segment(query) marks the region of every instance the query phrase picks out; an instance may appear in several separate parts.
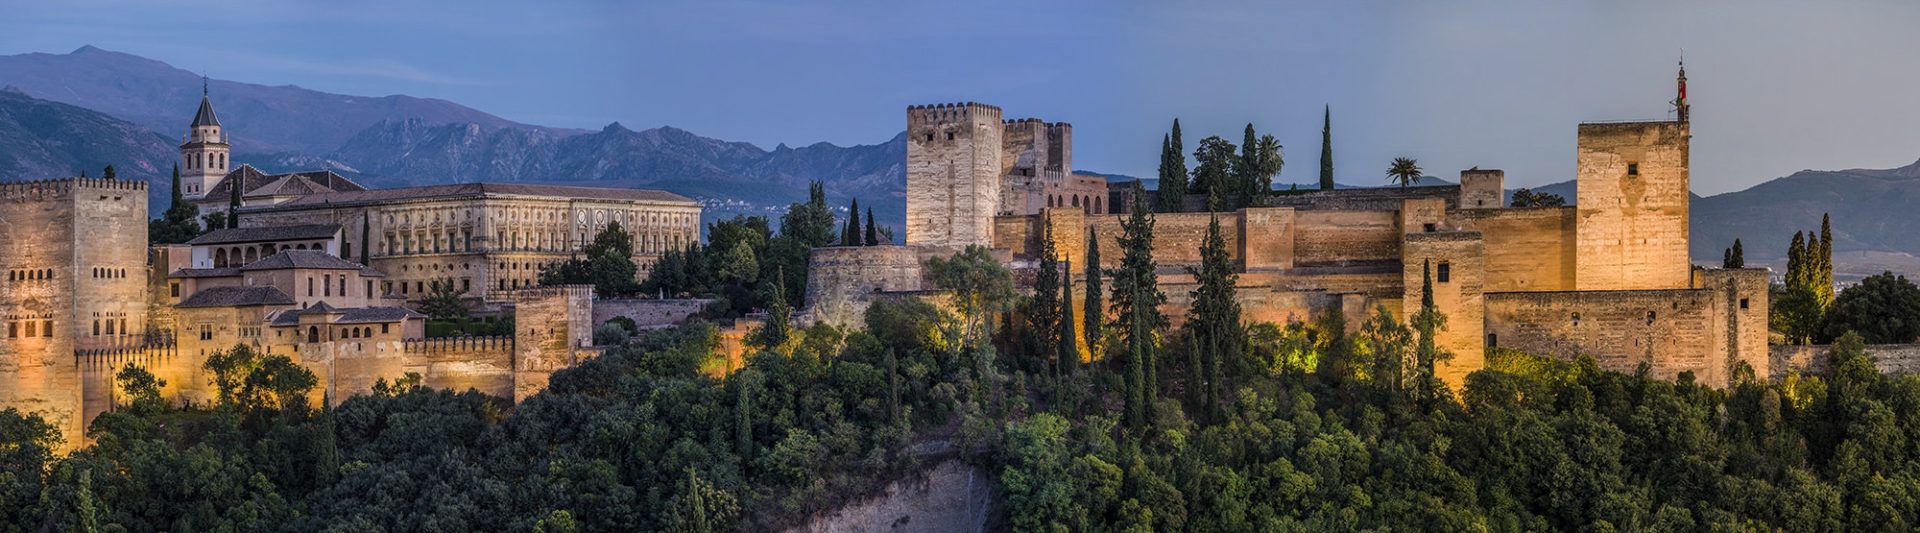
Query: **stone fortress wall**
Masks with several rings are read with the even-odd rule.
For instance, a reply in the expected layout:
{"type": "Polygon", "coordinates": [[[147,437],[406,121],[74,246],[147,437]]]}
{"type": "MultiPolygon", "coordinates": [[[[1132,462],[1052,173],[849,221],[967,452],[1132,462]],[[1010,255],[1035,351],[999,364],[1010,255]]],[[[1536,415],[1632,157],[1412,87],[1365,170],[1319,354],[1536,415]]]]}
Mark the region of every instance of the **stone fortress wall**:
{"type": "MultiPolygon", "coordinates": [[[[1707,383],[1724,384],[1739,364],[1768,375],[1766,273],[1755,269],[1694,268],[1686,254],[1690,126],[1684,121],[1581,124],[1576,133],[1577,207],[1506,208],[1503,171],[1477,168],[1461,171],[1461,185],[1278,192],[1262,205],[1224,213],[1156,213],[1154,250],[1162,289],[1170,297],[1164,311],[1177,325],[1184,317],[1195,281],[1184,267],[1195,266],[1208,223],[1217,219],[1240,274],[1237,290],[1248,321],[1303,321],[1320,312],[1341,312],[1354,327],[1381,306],[1403,319],[1419,308],[1423,279],[1432,275],[1436,305],[1448,318],[1438,340],[1453,355],[1439,373],[1457,387],[1471,371],[1482,367],[1487,346],[1518,348],[1559,357],[1593,356],[1610,370],[1632,371],[1644,363],[1663,378],[1690,372],[1707,383]]],[[[1000,172],[1011,166],[967,169],[964,158],[943,157],[936,167],[929,156],[950,154],[913,147],[942,139],[930,125],[966,122],[979,104],[909,108],[908,226],[936,227],[938,221],[965,218],[967,240],[931,230],[909,231],[907,246],[857,250],[819,249],[809,276],[810,316],[855,326],[861,302],[928,289],[913,258],[945,254],[967,244],[988,244],[1018,273],[1035,266],[1044,234],[1051,231],[1060,260],[1084,259],[1088,239],[1098,240],[1105,269],[1119,266],[1122,214],[1101,214],[1084,207],[1048,205],[1031,214],[1004,214],[987,221],[985,240],[979,242],[978,212],[952,208],[948,190],[983,190],[1000,181],[1020,179],[1000,172]]],[[[1036,125],[1022,122],[1013,145],[1026,145],[1036,125]]],[[[1078,278],[1084,268],[1068,265],[1078,278]]]]}

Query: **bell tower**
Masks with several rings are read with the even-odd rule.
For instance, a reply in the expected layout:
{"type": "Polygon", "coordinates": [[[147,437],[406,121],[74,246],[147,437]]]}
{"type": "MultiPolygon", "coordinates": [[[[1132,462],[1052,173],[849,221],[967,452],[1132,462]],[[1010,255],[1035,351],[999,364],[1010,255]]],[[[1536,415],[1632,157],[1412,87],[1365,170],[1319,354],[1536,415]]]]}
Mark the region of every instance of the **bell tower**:
{"type": "Polygon", "coordinates": [[[206,80],[203,76],[203,98],[180,148],[182,159],[181,195],[187,199],[196,200],[204,198],[209,190],[225,177],[229,170],[230,147],[222,133],[220,124],[211,104],[207,89],[206,80]]]}

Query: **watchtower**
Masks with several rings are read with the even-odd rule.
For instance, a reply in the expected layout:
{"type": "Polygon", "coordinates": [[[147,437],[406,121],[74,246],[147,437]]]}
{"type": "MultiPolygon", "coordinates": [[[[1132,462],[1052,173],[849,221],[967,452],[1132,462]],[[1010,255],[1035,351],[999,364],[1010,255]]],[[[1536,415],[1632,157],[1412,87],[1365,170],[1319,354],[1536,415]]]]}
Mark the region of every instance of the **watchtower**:
{"type": "Polygon", "coordinates": [[[1000,206],[1002,171],[1002,110],[996,106],[968,102],[908,107],[907,112],[907,204],[906,241],[908,245],[958,247],[991,244],[993,218],[1000,206]]]}

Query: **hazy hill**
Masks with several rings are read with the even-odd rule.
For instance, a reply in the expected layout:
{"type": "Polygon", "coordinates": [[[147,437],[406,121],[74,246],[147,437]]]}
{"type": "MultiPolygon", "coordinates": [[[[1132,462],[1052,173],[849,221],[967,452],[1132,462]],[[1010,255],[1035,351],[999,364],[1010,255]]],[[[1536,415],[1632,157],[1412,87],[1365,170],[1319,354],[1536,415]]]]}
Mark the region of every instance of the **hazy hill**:
{"type": "MultiPolygon", "coordinates": [[[[120,179],[154,181],[163,185],[169,183],[171,163],[178,158],[176,147],[171,141],[135,124],[80,107],[33,98],[10,87],[0,90],[0,181],[19,181],[76,176],[83,172],[99,178],[104,166],[113,164],[120,179]]],[[[154,198],[165,198],[166,186],[154,191],[154,198]]]]}
{"type": "MultiPolygon", "coordinates": [[[[419,119],[429,123],[470,122],[486,126],[534,128],[443,100],[399,95],[372,97],[333,94],[291,86],[269,86],[214,79],[210,83],[221,121],[232,135],[237,152],[300,152],[323,155],[336,149],[355,134],[383,120],[419,119]]],[[[152,59],[85,46],[66,54],[30,53],[0,57],[0,85],[15,85],[32,96],[88,108],[130,121],[174,139],[183,134],[201,95],[202,76],[152,59]]]]}
{"type": "Polygon", "coordinates": [[[1916,206],[1920,206],[1920,161],[1906,166],[1892,169],[1857,169],[1830,171],[1805,170],[1743,190],[1700,199],[1693,206],[1692,255],[1698,259],[1717,258],[1735,237],[1741,239],[1748,261],[1784,263],[1784,254],[1795,231],[1818,231],[1822,213],[1832,213],[1836,270],[1861,269],[1863,260],[1881,264],[1888,258],[1866,252],[1888,252],[1905,255],[1920,255],[1920,217],[1915,216],[1916,206]]]}

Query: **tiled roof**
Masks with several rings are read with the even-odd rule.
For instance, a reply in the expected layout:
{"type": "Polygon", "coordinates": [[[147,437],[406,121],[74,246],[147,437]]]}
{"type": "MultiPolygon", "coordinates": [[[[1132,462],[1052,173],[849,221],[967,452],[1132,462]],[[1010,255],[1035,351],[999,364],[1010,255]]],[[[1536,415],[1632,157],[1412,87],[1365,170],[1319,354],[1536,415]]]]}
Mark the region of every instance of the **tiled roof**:
{"type": "Polygon", "coordinates": [[[188,245],[203,245],[220,244],[322,239],[330,238],[339,233],[341,226],[334,224],[313,224],[307,225],[224,228],[209,232],[189,241],[188,245]]]}
{"type": "Polygon", "coordinates": [[[269,286],[256,286],[252,287],[215,287],[202,290],[183,301],[178,307],[216,307],[274,305],[290,305],[294,303],[293,298],[276,288],[269,286]]]}
{"type": "Polygon", "coordinates": [[[173,272],[169,277],[184,278],[230,277],[240,275],[240,269],[236,268],[185,268],[173,272]]]}
{"type": "Polygon", "coordinates": [[[328,313],[336,313],[340,316],[331,323],[336,324],[379,323],[397,322],[414,318],[423,318],[427,316],[402,307],[373,307],[340,309],[331,307],[323,302],[305,309],[293,309],[278,312],[269,318],[270,324],[276,326],[290,326],[299,324],[299,317],[305,314],[328,313]]]}
{"type": "Polygon", "coordinates": [[[229,198],[231,183],[241,183],[242,197],[251,197],[276,195],[327,193],[345,191],[365,191],[365,187],[331,171],[316,171],[276,174],[269,175],[247,164],[242,164],[206,192],[206,198],[222,200],[229,198]]]}
{"type": "Polygon", "coordinates": [[[192,123],[189,127],[208,126],[218,126],[220,125],[208,97],[204,95],[192,123]]]}
{"type": "Polygon", "coordinates": [[[317,250],[284,250],[239,268],[243,271],[294,269],[360,270],[365,267],[360,264],[345,260],[317,250]]]}
{"type": "Polygon", "coordinates": [[[283,207],[366,204],[417,199],[476,197],[488,195],[536,196],[607,200],[659,202],[697,204],[694,200],[674,193],[658,190],[584,187],[518,183],[470,183],[336,192],[308,195],[277,205],[283,207]]]}

